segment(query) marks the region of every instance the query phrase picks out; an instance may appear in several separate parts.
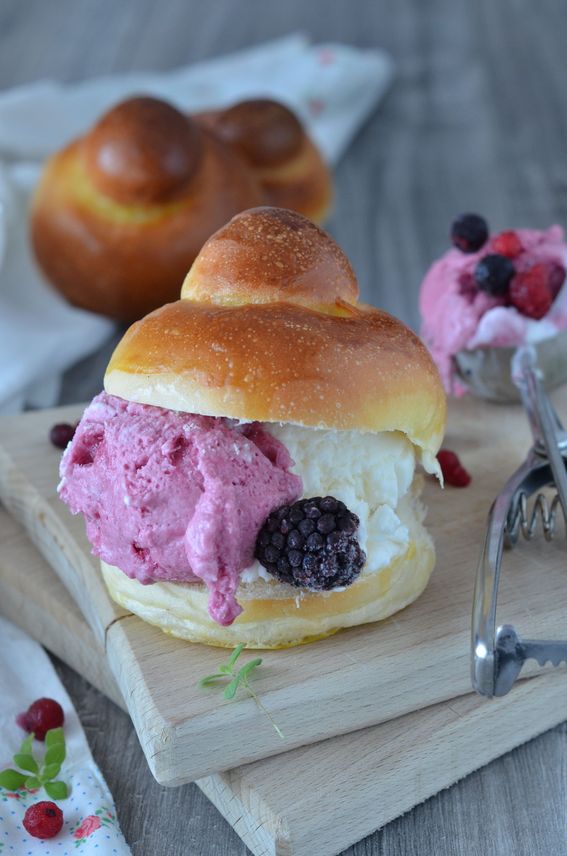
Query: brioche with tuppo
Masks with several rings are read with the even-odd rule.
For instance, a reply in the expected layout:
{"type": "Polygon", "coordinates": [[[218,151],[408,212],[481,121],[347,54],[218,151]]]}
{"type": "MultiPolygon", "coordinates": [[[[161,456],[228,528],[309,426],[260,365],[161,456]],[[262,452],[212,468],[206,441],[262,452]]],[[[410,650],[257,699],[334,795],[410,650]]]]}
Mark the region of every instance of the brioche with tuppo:
{"type": "Polygon", "coordinates": [[[31,239],[36,259],[50,282],[75,306],[129,322],[178,297],[179,285],[206,240],[236,213],[253,206],[276,201],[317,219],[326,213],[330,197],[330,174],[321,157],[291,112],[272,102],[248,102],[214,114],[216,120],[187,116],[165,101],[146,96],[127,99],[106,112],[90,131],[61,150],[48,161],[34,198],[31,216],[31,239]]]}
{"type": "Polygon", "coordinates": [[[239,102],[223,110],[202,114],[201,119],[219,138],[232,147],[247,164],[262,188],[266,203],[273,206],[288,208],[303,214],[317,223],[322,223],[330,210],[332,195],[332,185],[329,171],[319,151],[304,129],[296,115],[287,107],[279,102],[269,99],[252,99],[239,102]]]}
{"type": "Polygon", "coordinates": [[[118,603],[174,636],[219,646],[283,647],[321,638],[342,628],[382,619],[412,602],[424,589],[434,565],[434,544],[424,527],[419,466],[435,474],[445,418],[445,397],[437,371],[423,344],[409,329],[387,313],[358,302],[358,286],[348,259],[326,233],[302,216],[283,209],[257,208],[237,216],[207,241],[183,284],[180,300],[155,311],[131,327],[118,346],[105,373],[105,391],[89,406],[62,460],[60,495],[74,513],[82,512],[110,594],[118,603]]]}

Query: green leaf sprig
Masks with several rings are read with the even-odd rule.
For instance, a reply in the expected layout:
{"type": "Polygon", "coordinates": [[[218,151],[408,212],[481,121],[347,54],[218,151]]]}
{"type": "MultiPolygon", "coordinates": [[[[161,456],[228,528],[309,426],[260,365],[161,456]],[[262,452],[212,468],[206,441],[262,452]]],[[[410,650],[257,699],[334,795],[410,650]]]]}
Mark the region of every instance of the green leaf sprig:
{"type": "Polygon", "coordinates": [[[21,770],[7,769],[0,772],[0,787],[13,791],[24,789],[32,790],[38,788],[43,787],[49,797],[55,800],[61,800],[68,797],[69,791],[66,783],[56,779],[66,756],[65,738],[63,728],[59,727],[47,731],[45,738],[46,752],[40,765],[34,756],[32,748],[34,737],[33,732],[23,741],[18,752],[13,757],[14,764],[21,770]]]}
{"type": "Polygon", "coordinates": [[[281,739],[285,739],[284,735],[269,712],[265,707],[256,693],[250,685],[249,680],[256,668],[262,664],[262,658],[256,658],[248,662],[236,670],[236,663],[246,645],[241,643],[235,648],[226,662],[219,665],[217,672],[202,678],[199,682],[199,686],[203,688],[216,685],[217,681],[230,679],[223,692],[224,698],[228,700],[234,699],[239,687],[243,687],[254,700],[258,707],[269,719],[272,726],[281,739]]]}

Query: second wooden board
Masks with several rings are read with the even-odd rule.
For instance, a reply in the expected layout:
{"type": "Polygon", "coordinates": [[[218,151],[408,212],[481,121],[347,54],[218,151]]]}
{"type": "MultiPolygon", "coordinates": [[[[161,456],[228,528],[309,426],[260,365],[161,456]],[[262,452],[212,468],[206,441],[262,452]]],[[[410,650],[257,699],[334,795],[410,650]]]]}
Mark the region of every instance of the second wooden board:
{"type": "MultiPolygon", "coordinates": [[[[263,702],[285,735],[283,742],[251,698],[224,702],[217,692],[204,692],[197,687],[198,678],[215,670],[220,651],[175,640],[111,604],[102,583],[97,562],[89,554],[81,519],[72,518],[55,495],[59,454],[47,443],[48,428],[56,421],[76,419],[79,408],[6,417],[0,423],[0,497],[22,523],[74,597],[105,649],[112,669],[127,704],[154,776],[164,784],[177,784],[390,719],[470,691],[468,656],[473,579],[488,506],[510,471],[518,465],[529,443],[529,432],[521,408],[500,408],[469,400],[452,404],[447,445],[460,451],[474,476],[471,488],[441,492],[433,483],[427,488],[431,525],[438,548],[438,567],[427,590],[417,603],[383,623],[356,628],[309,646],[266,654],[255,685],[263,702]]],[[[527,637],[562,635],[564,620],[564,556],[561,546],[537,542],[519,547],[512,555],[513,573],[504,575],[500,601],[503,619],[514,622],[527,637]]],[[[559,412],[567,410],[567,393],[564,388],[557,400],[559,412]]]]}

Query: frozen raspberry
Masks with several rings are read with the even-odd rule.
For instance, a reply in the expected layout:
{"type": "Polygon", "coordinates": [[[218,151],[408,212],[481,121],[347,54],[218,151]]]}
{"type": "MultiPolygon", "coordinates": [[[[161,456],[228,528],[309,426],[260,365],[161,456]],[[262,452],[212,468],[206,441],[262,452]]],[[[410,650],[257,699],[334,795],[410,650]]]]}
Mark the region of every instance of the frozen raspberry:
{"type": "Polygon", "coordinates": [[[488,226],[485,219],[479,215],[471,213],[467,213],[459,216],[453,223],[451,227],[451,240],[454,245],[464,253],[472,253],[477,251],[486,243],[489,233],[488,226]]]}
{"type": "Polygon", "coordinates": [[[510,230],[502,232],[498,235],[492,238],[491,243],[491,248],[494,253],[499,254],[508,258],[512,259],[518,256],[523,250],[522,244],[516,232],[510,230]]]}
{"type": "Polygon", "coordinates": [[[256,557],[269,573],[281,581],[296,587],[301,587],[313,590],[327,590],[352,584],[359,575],[366,558],[355,536],[360,519],[340,501],[330,496],[299,500],[291,506],[283,506],[270,514],[259,533],[256,544],[256,557]]]}
{"type": "Polygon", "coordinates": [[[32,703],[27,711],[19,714],[16,719],[17,724],[22,728],[29,733],[33,732],[36,739],[43,741],[47,732],[51,729],[61,727],[64,722],[64,713],[60,704],[55,700],[48,698],[40,698],[32,703]]]}
{"type": "Polygon", "coordinates": [[[558,262],[552,261],[547,263],[548,275],[548,281],[552,294],[553,301],[557,297],[562,287],[565,280],[566,272],[564,267],[558,262]]]}
{"type": "Polygon", "coordinates": [[[50,442],[56,447],[64,450],[75,434],[76,426],[66,423],[57,423],[50,429],[49,436],[50,442]]]}
{"type": "Polygon", "coordinates": [[[550,284],[549,267],[544,263],[538,263],[527,270],[516,274],[511,283],[509,291],[509,297],[511,304],[517,308],[519,312],[528,317],[535,319],[541,319],[548,313],[553,301],[553,296],[550,284]]]}
{"type": "Polygon", "coordinates": [[[464,468],[455,452],[445,449],[441,449],[437,456],[442,472],[445,483],[455,487],[465,487],[469,485],[471,480],[470,474],[464,468]]]}
{"type": "Polygon", "coordinates": [[[478,263],[475,269],[474,276],[478,288],[486,292],[492,296],[503,296],[507,293],[509,285],[515,272],[514,264],[505,256],[498,254],[490,254],[483,257],[478,263]]]}
{"type": "Polygon", "coordinates": [[[30,836],[40,839],[49,839],[53,838],[61,831],[63,824],[63,814],[61,810],[55,803],[48,801],[42,801],[28,807],[24,816],[23,825],[30,836]]]}

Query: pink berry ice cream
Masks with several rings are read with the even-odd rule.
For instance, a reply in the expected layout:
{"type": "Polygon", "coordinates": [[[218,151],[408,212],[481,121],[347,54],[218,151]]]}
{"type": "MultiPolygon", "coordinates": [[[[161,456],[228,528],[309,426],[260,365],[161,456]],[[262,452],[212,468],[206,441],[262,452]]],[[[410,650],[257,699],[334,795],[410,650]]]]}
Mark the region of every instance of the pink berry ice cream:
{"type": "Polygon", "coordinates": [[[293,462],[285,446],[256,423],[241,425],[230,420],[182,413],[126,401],[102,392],[88,407],[62,459],[59,495],[73,513],[83,513],[94,554],[146,585],[158,581],[205,582],[209,589],[209,613],[218,624],[229,625],[242,610],[234,598],[242,571],[252,564],[257,533],[267,516],[275,509],[296,500],[302,493],[302,478],[289,472],[293,462]]]}
{"type": "Polygon", "coordinates": [[[546,230],[520,229],[489,236],[487,224],[477,215],[464,215],[453,224],[452,238],[455,245],[431,266],[424,279],[420,290],[421,334],[437,365],[447,391],[459,396],[467,390],[455,375],[455,355],[461,351],[492,347],[516,347],[525,343],[535,343],[551,337],[567,328],[567,288],[563,287],[567,257],[567,247],[561,227],[553,226],[546,230]]]}

